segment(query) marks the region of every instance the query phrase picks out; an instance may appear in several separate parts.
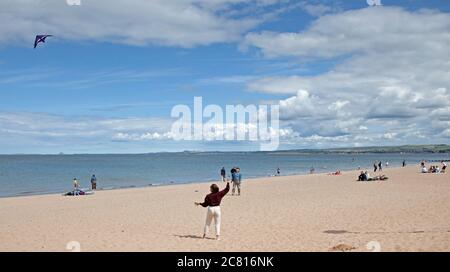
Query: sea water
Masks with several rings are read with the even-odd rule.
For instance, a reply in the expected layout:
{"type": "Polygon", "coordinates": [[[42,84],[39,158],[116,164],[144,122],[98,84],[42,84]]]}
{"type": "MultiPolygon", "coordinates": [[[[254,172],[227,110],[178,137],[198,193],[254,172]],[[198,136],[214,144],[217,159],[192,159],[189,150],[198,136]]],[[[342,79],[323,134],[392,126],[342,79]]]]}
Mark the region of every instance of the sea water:
{"type": "Polygon", "coordinates": [[[390,167],[401,166],[404,159],[410,165],[418,165],[421,160],[434,160],[449,159],[449,154],[429,153],[410,153],[342,154],[314,152],[306,153],[295,151],[288,152],[196,152],[162,153],[123,155],[0,155],[0,197],[36,194],[60,193],[71,190],[73,178],[77,178],[83,188],[88,188],[90,184],[90,178],[93,173],[97,176],[99,189],[108,189],[153,186],[198,182],[218,181],[221,167],[225,167],[229,176],[231,167],[240,167],[244,182],[246,178],[264,177],[275,175],[279,166],[282,175],[305,174],[313,167],[316,173],[321,172],[333,172],[339,170],[371,169],[374,161],[381,160],[384,165],[387,160],[390,167]]]}

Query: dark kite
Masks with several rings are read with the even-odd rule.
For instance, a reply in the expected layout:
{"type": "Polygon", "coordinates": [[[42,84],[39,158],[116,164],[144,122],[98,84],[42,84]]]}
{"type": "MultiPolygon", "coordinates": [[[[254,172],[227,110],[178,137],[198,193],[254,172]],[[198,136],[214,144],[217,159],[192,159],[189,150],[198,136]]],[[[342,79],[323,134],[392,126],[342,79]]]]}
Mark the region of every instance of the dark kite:
{"type": "Polygon", "coordinates": [[[53,35],[36,35],[35,41],[34,44],[34,48],[36,48],[39,43],[45,43],[45,41],[47,37],[51,37],[53,35]]]}

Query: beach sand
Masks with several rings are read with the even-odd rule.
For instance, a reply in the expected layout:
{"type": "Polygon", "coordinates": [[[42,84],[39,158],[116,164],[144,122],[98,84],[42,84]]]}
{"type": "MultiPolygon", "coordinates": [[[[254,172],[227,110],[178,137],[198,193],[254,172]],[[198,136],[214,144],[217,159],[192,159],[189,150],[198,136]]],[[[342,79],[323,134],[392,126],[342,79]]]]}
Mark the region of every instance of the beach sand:
{"type": "MultiPolygon", "coordinates": [[[[209,183],[204,183],[104,191],[100,191],[91,196],[69,197],[50,195],[4,198],[0,199],[0,251],[68,251],[65,246],[72,241],[79,242],[81,251],[331,251],[335,250],[364,251],[378,250],[385,251],[450,251],[450,174],[419,174],[419,167],[387,168],[382,172],[390,177],[388,181],[356,182],[358,171],[345,172],[340,176],[330,176],[326,174],[275,177],[243,180],[241,197],[227,195],[222,201],[222,240],[200,239],[207,209],[194,206],[194,201],[202,201],[209,189],[209,183]]],[[[209,235],[214,238],[214,227],[209,235]]]]}

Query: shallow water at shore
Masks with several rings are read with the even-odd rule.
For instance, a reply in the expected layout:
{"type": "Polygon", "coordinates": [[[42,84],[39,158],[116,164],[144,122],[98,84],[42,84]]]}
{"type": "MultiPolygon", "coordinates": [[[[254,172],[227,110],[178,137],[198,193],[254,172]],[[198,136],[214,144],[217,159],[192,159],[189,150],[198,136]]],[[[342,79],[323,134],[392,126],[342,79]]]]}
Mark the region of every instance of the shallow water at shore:
{"type": "Polygon", "coordinates": [[[104,190],[111,189],[165,185],[195,182],[205,182],[219,180],[219,171],[222,166],[226,167],[228,176],[231,167],[240,166],[244,178],[249,178],[271,176],[275,174],[278,166],[281,170],[281,175],[307,174],[312,166],[316,172],[332,172],[337,170],[372,169],[373,161],[382,160],[383,166],[387,160],[390,166],[400,166],[404,159],[408,165],[417,164],[422,160],[433,160],[450,159],[448,154],[419,153],[405,154],[396,153],[368,154],[335,154],[315,153],[307,154],[295,152],[207,152],[203,153],[187,152],[180,153],[164,153],[125,155],[0,155],[0,197],[54,193],[61,193],[71,189],[72,180],[75,176],[80,182],[83,188],[89,187],[91,174],[96,174],[99,188],[104,190]]]}

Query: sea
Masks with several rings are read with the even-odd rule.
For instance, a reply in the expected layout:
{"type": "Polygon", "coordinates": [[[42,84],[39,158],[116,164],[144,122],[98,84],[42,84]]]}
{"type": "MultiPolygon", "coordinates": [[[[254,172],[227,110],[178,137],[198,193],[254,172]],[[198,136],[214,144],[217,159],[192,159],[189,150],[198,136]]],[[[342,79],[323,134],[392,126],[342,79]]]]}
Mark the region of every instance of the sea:
{"type": "Polygon", "coordinates": [[[136,154],[74,155],[0,155],[0,197],[5,197],[57,193],[63,193],[71,190],[73,178],[77,178],[83,188],[89,188],[91,175],[95,174],[98,181],[97,189],[106,190],[124,188],[159,186],[199,182],[210,182],[219,181],[220,168],[225,167],[229,176],[231,167],[240,167],[243,180],[250,178],[273,176],[279,167],[282,175],[307,174],[313,167],[316,173],[333,172],[339,170],[352,170],[361,169],[371,170],[374,161],[388,162],[390,167],[401,166],[404,159],[408,165],[419,165],[421,160],[432,161],[448,160],[450,155],[445,153],[370,153],[348,154],[333,153],[285,151],[286,152],[191,152],[136,154]]]}

